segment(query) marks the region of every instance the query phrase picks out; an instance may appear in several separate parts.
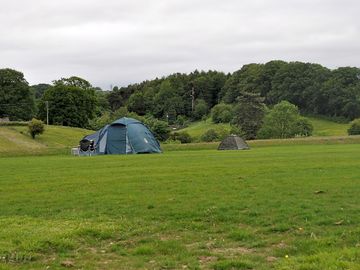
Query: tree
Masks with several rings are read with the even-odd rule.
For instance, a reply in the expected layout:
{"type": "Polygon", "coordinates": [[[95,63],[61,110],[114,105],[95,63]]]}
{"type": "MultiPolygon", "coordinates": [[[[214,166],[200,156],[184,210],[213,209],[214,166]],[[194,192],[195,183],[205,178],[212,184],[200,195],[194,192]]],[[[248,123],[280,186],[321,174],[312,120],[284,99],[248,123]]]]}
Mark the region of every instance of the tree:
{"type": "Polygon", "coordinates": [[[127,106],[128,110],[136,113],[139,115],[145,115],[147,110],[145,103],[145,99],[143,93],[139,92],[135,92],[137,93],[132,94],[129,99],[127,103],[127,106]]]}
{"type": "Polygon", "coordinates": [[[348,130],[348,134],[351,135],[360,135],[360,118],[353,120],[350,125],[350,128],[348,130]]]}
{"type": "Polygon", "coordinates": [[[286,100],[294,104],[304,111],[314,113],[316,105],[313,101],[322,85],[330,76],[330,70],[317,64],[297,62],[292,62],[282,66],[276,73],[272,81],[272,89],[268,92],[267,99],[271,104],[275,104],[283,100],[286,100]]]}
{"type": "Polygon", "coordinates": [[[85,128],[89,125],[89,120],[95,117],[97,101],[94,89],[88,86],[90,83],[85,83],[83,79],[79,80],[81,83],[77,84],[72,81],[69,85],[65,78],[59,81],[55,81],[53,86],[46,91],[39,106],[41,119],[46,119],[46,113],[45,102],[47,101],[49,105],[49,123],[67,126],[72,126],[85,128]],[[80,88],[80,86],[84,86],[87,88],[80,88]]]}
{"type": "Polygon", "coordinates": [[[233,116],[233,109],[232,105],[228,104],[221,103],[214,106],[211,111],[212,121],[215,123],[228,123],[232,120],[233,116]]]}
{"type": "Polygon", "coordinates": [[[42,84],[33,85],[31,86],[31,90],[32,90],[34,95],[37,100],[41,99],[45,92],[50,86],[51,88],[51,85],[42,83],[42,84]]]}
{"type": "MultiPolygon", "coordinates": [[[[304,133],[303,131],[299,130],[299,126],[306,126],[302,124],[304,120],[300,116],[299,112],[298,107],[292,104],[287,101],[283,101],[274,106],[272,110],[265,116],[263,124],[261,128],[258,133],[258,137],[263,138],[288,138],[295,137],[295,135],[302,135],[298,133],[304,133]]],[[[308,134],[301,134],[304,135],[310,134],[308,130],[304,132],[308,134]]]]}
{"type": "Polygon", "coordinates": [[[262,74],[264,65],[260,64],[247,64],[249,65],[244,65],[241,69],[233,73],[229,79],[226,82],[222,90],[223,101],[227,103],[235,103],[237,98],[242,92],[255,93],[261,94],[262,74]]]}
{"type": "Polygon", "coordinates": [[[71,76],[73,77],[65,78],[61,78],[60,80],[56,80],[52,83],[56,86],[60,85],[71,86],[82,89],[88,89],[92,88],[91,84],[86,80],[76,76],[71,76]]]}
{"type": "Polygon", "coordinates": [[[238,126],[243,132],[243,136],[247,139],[255,139],[256,135],[262,124],[263,119],[265,114],[265,104],[263,103],[264,99],[258,94],[242,92],[237,99],[237,103],[234,109],[234,117],[231,124],[238,126]]]}
{"type": "Polygon", "coordinates": [[[195,120],[199,120],[200,119],[208,113],[208,106],[206,102],[202,99],[197,99],[195,103],[195,109],[193,113],[193,116],[195,120]]]}
{"type": "Polygon", "coordinates": [[[43,133],[45,129],[45,127],[43,121],[34,118],[29,122],[28,126],[29,132],[32,138],[35,139],[35,136],[43,133]]]}
{"type": "Polygon", "coordinates": [[[34,97],[32,91],[31,91],[27,81],[25,79],[23,73],[18,71],[6,68],[7,69],[0,69],[0,117],[8,117],[12,120],[27,120],[31,119],[34,114],[36,110],[34,97]]]}

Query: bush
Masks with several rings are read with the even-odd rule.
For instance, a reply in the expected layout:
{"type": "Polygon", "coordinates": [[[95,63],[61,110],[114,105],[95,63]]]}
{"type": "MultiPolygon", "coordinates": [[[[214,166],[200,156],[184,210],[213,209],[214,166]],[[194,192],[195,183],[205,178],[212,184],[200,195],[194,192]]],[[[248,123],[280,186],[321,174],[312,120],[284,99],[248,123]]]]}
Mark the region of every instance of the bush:
{"type": "Polygon", "coordinates": [[[297,135],[304,136],[311,136],[313,131],[313,126],[310,121],[307,118],[301,117],[300,116],[296,123],[297,127],[297,135]]]}
{"type": "Polygon", "coordinates": [[[170,129],[168,123],[164,121],[159,120],[151,116],[147,116],[144,121],[144,122],[149,128],[153,133],[158,140],[161,141],[165,141],[169,138],[170,134],[170,129]]]}
{"type": "Polygon", "coordinates": [[[231,125],[231,127],[230,134],[235,135],[242,137],[244,137],[245,133],[243,132],[241,128],[235,125],[231,125]]]}
{"type": "Polygon", "coordinates": [[[360,135],[360,118],[353,120],[350,124],[350,128],[348,130],[348,134],[351,135],[360,135]]]}
{"type": "Polygon", "coordinates": [[[214,123],[227,123],[231,121],[233,117],[233,110],[232,106],[228,104],[221,103],[216,105],[212,108],[211,113],[212,119],[214,123]]]}
{"type": "Polygon", "coordinates": [[[186,132],[175,132],[171,137],[172,140],[179,141],[183,144],[187,143],[191,143],[192,141],[192,139],[190,135],[186,132]]]}
{"type": "Polygon", "coordinates": [[[28,123],[29,132],[32,138],[35,139],[35,136],[43,133],[45,129],[44,123],[40,120],[34,118],[28,123]]]}
{"type": "Polygon", "coordinates": [[[205,142],[211,142],[217,140],[219,137],[217,133],[214,129],[210,129],[208,130],[201,136],[201,140],[205,142]]]}

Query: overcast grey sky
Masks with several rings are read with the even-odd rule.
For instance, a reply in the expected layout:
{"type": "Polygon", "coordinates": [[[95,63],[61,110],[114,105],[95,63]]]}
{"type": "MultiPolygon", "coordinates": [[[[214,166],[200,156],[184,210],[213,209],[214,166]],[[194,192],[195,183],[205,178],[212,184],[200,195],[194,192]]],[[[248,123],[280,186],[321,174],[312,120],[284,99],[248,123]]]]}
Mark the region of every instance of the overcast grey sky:
{"type": "Polygon", "coordinates": [[[43,0],[0,0],[0,68],[9,67],[23,72],[30,84],[48,83],[55,79],[75,75],[87,79],[94,85],[107,89],[111,84],[121,86],[178,72],[190,72],[196,69],[203,70],[213,69],[228,72],[236,71],[244,64],[255,62],[262,63],[275,59],[294,61],[316,62],[331,68],[342,66],[360,66],[360,0],[177,0],[63,0],[59,1],[43,0]]]}

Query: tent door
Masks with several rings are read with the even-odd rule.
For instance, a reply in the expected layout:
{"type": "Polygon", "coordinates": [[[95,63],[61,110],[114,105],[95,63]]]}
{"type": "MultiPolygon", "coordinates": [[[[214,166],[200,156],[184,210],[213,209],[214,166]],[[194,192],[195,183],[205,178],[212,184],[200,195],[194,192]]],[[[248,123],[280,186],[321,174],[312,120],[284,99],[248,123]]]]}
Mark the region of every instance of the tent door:
{"type": "Polygon", "coordinates": [[[109,126],[108,131],[107,138],[106,153],[109,154],[126,154],[126,142],[127,144],[126,135],[126,127],[123,125],[111,125],[113,126],[109,126]]]}

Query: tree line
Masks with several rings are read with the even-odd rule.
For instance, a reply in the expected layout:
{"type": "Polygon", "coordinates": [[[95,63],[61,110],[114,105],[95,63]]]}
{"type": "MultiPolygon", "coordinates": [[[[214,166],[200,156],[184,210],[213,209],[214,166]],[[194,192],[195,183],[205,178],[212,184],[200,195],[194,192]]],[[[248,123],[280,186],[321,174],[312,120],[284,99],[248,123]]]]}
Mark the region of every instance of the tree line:
{"type": "Polygon", "coordinates": [[[268,109],[285,100],[294,105],[302,113],[352,120],[360,117],[360,69],[355,67],[342,67],[331,70],[318,64],[298,62],[286,62],[277,60],[262,64],[249,64],[234,72],[226,74],[218,71],[195,71],[188,74],[178,73],[121,87],[116,86],[109,91],[94,87],[86,80],[75,76],[56,80],[51,84],[41,84],[30,86],[21,72],[10,69],[0,69],[0,117],[8,117],[12,120],[28,120],[35,117],[45,121],[47,107],[49,111],[49,123],[54,124],[96,129],[119,116],[128,115],[137,116],[156,126],[174,125],[182,126],[186,123],[206,118],[211,114],[214,122],[229,122],[246,131],[247,137],[255,138],[261,126],[268,109]]]}

